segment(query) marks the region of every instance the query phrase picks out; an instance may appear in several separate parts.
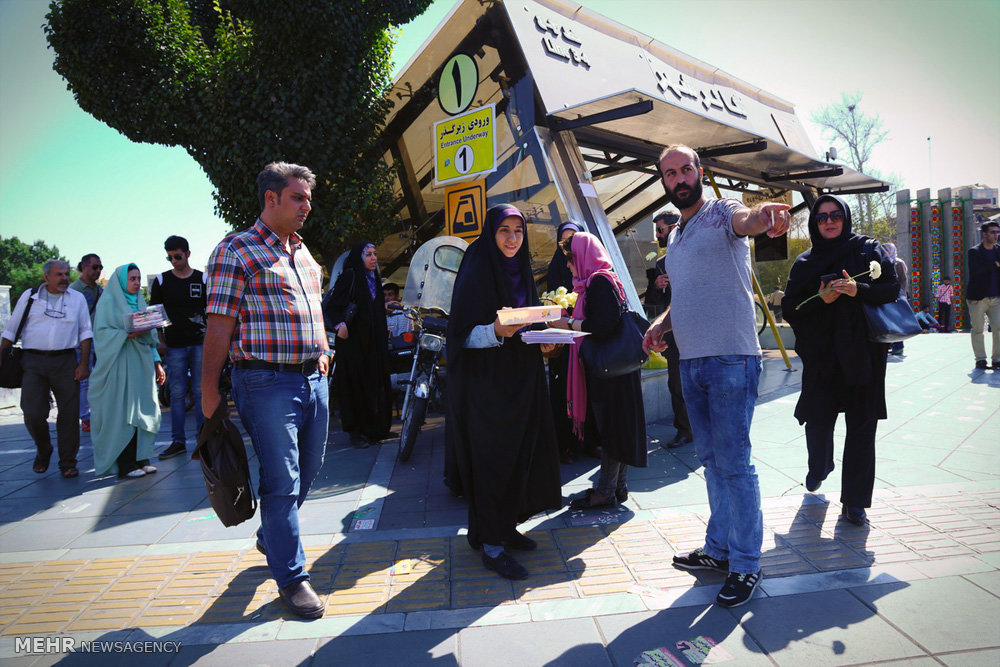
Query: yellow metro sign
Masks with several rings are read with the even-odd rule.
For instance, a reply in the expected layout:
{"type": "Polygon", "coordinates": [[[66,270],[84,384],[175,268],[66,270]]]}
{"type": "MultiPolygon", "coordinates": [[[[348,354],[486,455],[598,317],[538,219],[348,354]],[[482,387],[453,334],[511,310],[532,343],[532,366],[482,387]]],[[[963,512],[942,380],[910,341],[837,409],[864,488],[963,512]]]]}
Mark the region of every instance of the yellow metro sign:
{"type": "Polygon", "coordinates": [[[435,160],[435,184],[439,185],[466,180],[476,176],[492,172],[496,169],[495,104],[474,109],[457,116],[435,123],[433,127],[435,160]]]}
{"type": "Polygon", "coordinates": [[[446,234],[472,241],[480,236],[485,216],[486,190],[486,181],[483,179],[474,181],[445,186],[446,234]]]}

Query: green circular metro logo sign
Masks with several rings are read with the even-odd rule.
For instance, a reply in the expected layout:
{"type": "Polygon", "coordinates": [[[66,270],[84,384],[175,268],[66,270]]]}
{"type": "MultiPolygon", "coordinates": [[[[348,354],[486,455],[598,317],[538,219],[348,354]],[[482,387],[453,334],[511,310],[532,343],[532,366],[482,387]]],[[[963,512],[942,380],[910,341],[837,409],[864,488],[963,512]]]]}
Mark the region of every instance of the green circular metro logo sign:
{"type": "Polygon", "coordinates": [[[448,114],[455,115],[463,112],[471,105],[478,87],[478,68],[473,58],[465,54],[457,54],[446,61],[440,76],[438,88],[438,100],[441,107],[448,114]]]}

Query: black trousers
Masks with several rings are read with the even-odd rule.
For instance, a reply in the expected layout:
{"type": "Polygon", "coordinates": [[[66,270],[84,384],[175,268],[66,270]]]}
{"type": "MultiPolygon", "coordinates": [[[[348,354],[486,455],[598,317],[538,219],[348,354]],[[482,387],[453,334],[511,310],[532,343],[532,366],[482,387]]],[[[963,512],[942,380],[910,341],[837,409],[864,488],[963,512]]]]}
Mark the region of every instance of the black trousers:
{"type": "Polygon", "coordinates": [[[670,391],[672,408],[674,415],[673,425],[679,433],[691,436],[691,428],[682,391],[681,377],[679,367],[679,352],[672,332],[668,332],[663,336],[667,346],[664,355],[668,363],[668,387],[670,391]]]}
{"type": "Polygon", "coordinates": [[[137,452],[137,429],[133,434],[132,438],[116,459],[119,477],[125,477],[130,472],[150,464],[148,459],[136,460],[137,452]]]}
{"type": "MultiPolygon", "coordinates": [[[[845,440],[843,459],[841,503],[851,507],[870,508],[875,476],[875,438],[878,419],[860,421],[851,413],[846,413],[847,434],[845,440]]],[[[805,428],[807,442],[809,475],[823,481],[834,468],[833,453],[833,432],[837,416],[835,412],[827,419],[807,422],[805,428]]]]}
{"type": "Polygon", "coordinates": [[[569,351],[564,348],[559,355],[548,360],[549,396],[560,455],[564,458],[573,456],[580,451],[580,442],[572,430],[572,422],[567,412],[567,398],[566,400],[569,351]]]}
{"type": "Polygon", "coordinates": [[[950,318],[951,304],[942,302],[938,302],[938,316],[937,318],[944,332],[951,332],[952,326],[950,318]]]}
{"type": "Polygon", "coordinates": [[[24,352],[22,365],[24,373],[23,377],[20,404],[25,425],[36,446],[38,462],[48,464],[53,451],[50,432],[47,420],[50,412],[49,395],[50,389],[56,400],[57,408],[56,427],[60,469],[64,470],[76,467],[80,441],[79,410],[80,399],[79,382],[75,380],[74,374],[77,363],[72,349],[65,353],[52,356],[29,352],[24,352]]]}

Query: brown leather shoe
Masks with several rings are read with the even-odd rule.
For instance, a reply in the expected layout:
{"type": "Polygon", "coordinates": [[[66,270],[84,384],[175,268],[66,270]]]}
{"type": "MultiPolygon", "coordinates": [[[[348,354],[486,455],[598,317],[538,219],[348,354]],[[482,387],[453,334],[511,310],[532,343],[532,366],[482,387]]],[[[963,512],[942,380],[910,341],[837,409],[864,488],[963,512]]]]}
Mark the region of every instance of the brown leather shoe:
{"type": "Polygon", "coordinates": [[[292,613],[303,618],[312,619],[323,617],[325,606],[316,594],[308,580],[301,580],[283,588],[279,589],[279,595],[292,613]]]}

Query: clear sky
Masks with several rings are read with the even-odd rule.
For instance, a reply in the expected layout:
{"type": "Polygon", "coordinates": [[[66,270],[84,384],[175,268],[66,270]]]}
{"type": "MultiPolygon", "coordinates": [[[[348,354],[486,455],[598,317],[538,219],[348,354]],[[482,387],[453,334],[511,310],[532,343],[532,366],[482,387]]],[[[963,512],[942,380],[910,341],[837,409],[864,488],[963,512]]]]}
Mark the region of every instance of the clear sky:
{"type": "MultiPolygon", "coordinates": [[[[891,137],[874,153],[873,164],[884,172],[896,172],[911,190],[982,183],[1000,188],[1000,2],[993,0],[762,0],[585,0],[581,4],[794,103],[819,154],[828,146],[808,120],[811,111],[839,98],[843,91],[863,92],[862,111],[880,116],[891,137]]],[[[134,261],[147,274],[169,269],[161,243],[171,233],[187,237],[192,245],[192,264],[200,269],[227,227],[214,213],[212,187],[197,163],[180,148],[135,144],[80,110],[56,73],[41,29],[47,4],[41,0],[0,0],[0,235],[53,244],[74,263],[86,252],[99,252],[107,268],[134,261]]],[[[453,6],[456,0],[437,0],[425,14],[401,29],[395,59],[401,67],[453,6]]]]}

